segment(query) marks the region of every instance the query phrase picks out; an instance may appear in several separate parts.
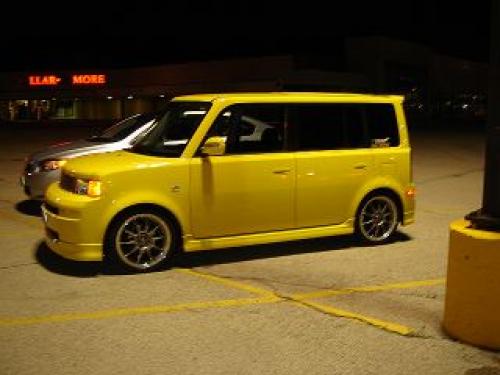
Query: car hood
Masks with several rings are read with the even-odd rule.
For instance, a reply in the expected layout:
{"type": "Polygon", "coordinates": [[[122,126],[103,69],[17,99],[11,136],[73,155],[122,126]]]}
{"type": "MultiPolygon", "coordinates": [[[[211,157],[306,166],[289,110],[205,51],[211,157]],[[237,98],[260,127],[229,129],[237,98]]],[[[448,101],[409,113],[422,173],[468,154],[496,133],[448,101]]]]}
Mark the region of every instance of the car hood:
{"type": "Polygon", "coordinates": [[[89,155],[70,160],[63,166],[63,172],[77,177],[86,178],[101,178],[113,174],[123,172],[130,172],[136,170],[140,170],[159,167],[171,164],[177,164],[181,162],[179,158],[167,158],[150,156],[124,151],[116,151],[107,153],[89,155]]]}
{"type": "Polygon", "coordinates": [[[63,159],[76,157],[89,154],[109,151],[113,151],[120,148],[118,143],[96,142],[92,142],[85,140],[78,140],[78,141],[58,143],[38,152],[33,153],[29,159],[33,161],[38,161],[50,159],[63,159]]]}

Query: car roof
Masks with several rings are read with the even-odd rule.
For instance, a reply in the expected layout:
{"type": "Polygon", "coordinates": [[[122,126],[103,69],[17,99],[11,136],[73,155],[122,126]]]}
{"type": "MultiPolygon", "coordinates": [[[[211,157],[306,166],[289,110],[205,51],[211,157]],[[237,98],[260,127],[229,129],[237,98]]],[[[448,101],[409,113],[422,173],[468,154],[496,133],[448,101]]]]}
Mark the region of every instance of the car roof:
{"type": "Polygon", "coordinates": [[[400,95],[387,95],[359,93],[345,93],[341,92],[337,93],[305,92],[268,92],[264,93],[226,93],[200,94],[180,96],[173,99],[175,101],[201,101],[212,102],[216,101],[245,102],[337,102],[341,101],[352,102],[363,102],[398,103],[403,101],[404,97],[400,95]]]}

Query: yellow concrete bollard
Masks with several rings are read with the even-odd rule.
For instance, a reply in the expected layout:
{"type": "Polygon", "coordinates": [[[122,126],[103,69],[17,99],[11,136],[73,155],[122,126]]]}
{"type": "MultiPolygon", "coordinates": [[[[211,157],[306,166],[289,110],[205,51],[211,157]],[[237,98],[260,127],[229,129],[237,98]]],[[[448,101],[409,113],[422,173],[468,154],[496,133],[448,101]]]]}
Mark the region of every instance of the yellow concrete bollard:
{"type": "Polygon", "coordinates": [[[500,349],[500,233],[480,230],[470,228],[470,222],[462,219],[450,223],[450,236],[445,306],[443,325],[446,332],[452,337],[474,345],[491,349],[500,349]]]}

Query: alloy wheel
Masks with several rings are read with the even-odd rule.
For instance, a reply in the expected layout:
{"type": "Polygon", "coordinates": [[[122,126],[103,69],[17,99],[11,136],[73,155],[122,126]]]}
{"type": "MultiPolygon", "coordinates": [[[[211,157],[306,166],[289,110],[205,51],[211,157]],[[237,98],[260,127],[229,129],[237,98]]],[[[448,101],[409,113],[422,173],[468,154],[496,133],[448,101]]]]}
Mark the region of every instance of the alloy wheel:
{"type": "Polygon", "coordinates": [[[375,196],[366,201],[361,210],[358,219],[359,230],[364,238],[371,242],[381,242],[390,237],[397,227],[397,209],[396,205],[392,199],[386,196],[375,196]]]}
{"type": "Polygon", "coordinates": [[[168,224],[160,217],[156,215],[147,213],[140,213],[127,218],[120,226],[115,237],[115,245],[116,251],[119,257],[124,263],[133,268],[139,270],[146,270],[162,262],[170,253],[172,246],[172,232],[168,224]]]}

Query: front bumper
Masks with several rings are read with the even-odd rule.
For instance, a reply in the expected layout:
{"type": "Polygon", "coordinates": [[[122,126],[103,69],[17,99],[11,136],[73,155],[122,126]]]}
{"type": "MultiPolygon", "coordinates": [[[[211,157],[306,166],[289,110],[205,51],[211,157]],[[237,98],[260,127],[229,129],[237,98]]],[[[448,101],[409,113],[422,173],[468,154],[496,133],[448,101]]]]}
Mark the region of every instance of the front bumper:
{"type": "Polygon", "coordinates": [[[99,213],[98,200],[89,197],[76,195],[68,192],[60,188],[57,184],[52,184],[47,191],[46,201],[42,206],[42,211],[45,228],[45,242],[50,249],[61,256],[68,259],[80,261],[101,261],[103,257],[102,235],[98,217],[99,213]]]}

